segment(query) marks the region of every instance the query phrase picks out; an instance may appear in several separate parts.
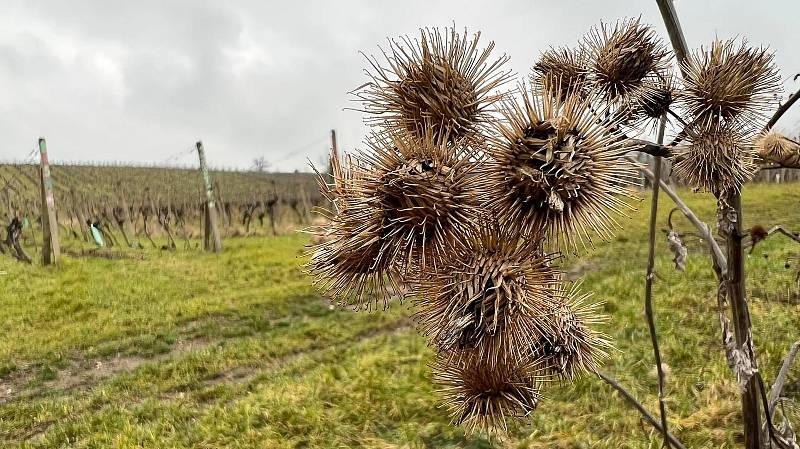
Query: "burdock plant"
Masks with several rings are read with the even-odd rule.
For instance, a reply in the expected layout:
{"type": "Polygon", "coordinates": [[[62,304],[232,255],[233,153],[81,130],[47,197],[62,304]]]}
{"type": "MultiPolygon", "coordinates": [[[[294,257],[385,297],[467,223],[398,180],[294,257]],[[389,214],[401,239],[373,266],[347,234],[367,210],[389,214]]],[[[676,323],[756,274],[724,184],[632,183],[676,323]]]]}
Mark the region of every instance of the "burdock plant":
{"type": "Polygon", "coordinates": [[[770,131],[760,135],[754,142],[755,149],[759,157],[763,160],[772,163],[784,166],[800,166],[800,143],[774,131],[770,131]]]}
{"type": "Polygon", "coordinates": [[[501,110],[504,120],[498,123],[487,150],[491,157],[481,168],[481,188],[491,193],[491,207],[505,227],[529,236],[543,235],[554,240],[558,248],[576,250],[579,242],[582,246],[592,245],[594,235],[606,240],[613,235],[613,229],[620,227],[613,215],[622,215],[632,207],[624,200],[631,197],[630,187],[637,178],[635,167],[625,161],[622,157],[632,149],[630,142],[619,133],[614,123],[601,118],[600,113],[592,111],[590,100],[572,94],[563,99],[546,91],[520,86],[521,101],[505,101],[501,110]]]}
{"type": "Polygon", "coordinates": [[[470,36],[466,30],[460,35],[453,27],[442,31],[435,29],[420,29],[419,40],[403,36],[399,41],[391,40],[388,52],[383,50],[383,62],[374,57],[368,58],[372,70],[367,72],[372,80],[354,91],[357,98],[362,103],[368,122],[387,130],[402,131],[417,137],[431,135],[436,139],[481,138],[481,128],[490,120],[492,107],[502,96],[496,89],[511,79],[511,72],[503,67],[509,58],[504,55],[497,58],[490,57],[495,44],[491,41],[484,49],[479,48],[479,33],[470,36]]]}
{"type": "Polygon", "coordinates": [[[324,212],[331,221],[315,231],[326,238],[312,252],[310,268],[322,290],[344,304],[369,309],[382,297],[387,305],[386,296],[403,290],[396,282],[411,270],[423,270],[435,267],[450,248],[450,244],[468,237],[480,214],[481,195],[474,187],[473,168],[477,162],[472,149],[463,138],[452,142],[447,136],[435,137],[430,129],[422,138],[392,130],[373,134],[366,142],[369,150],[349,155],[347,165],[334,159],[331,183],[322,182],[323,192],[333,206],[333,210],[324,212]]]}
{"type": "Polygon", "coordinates": [[[653,78],[643,82],[642,88],[638,90],[635,96],[635,104],[632,105],[633,117],[629,119],[628,124],[632,124],[646,130],[653,132],[657,131],[657,127],[661,119],[669,120],[671,114],[674,114],[672,107],[675,102],[678,91],[677,83],[674,76],[671,72],[662,72],[653,78]]]}
{"type": "MultiPolygon", "coordinates": [[[[620,226],[618,218],[633,209],[631,188],[639,179],[626,154],[636,149],[674,158],[676,173],[696,187],[718,193],[736,191],[755,171],[758,154],[774,162],[798,151],[796,143],[769,133],[754,144],[756,125],[777,91],[777,76],[770,52],[721,41],[685,60],[681,83],[670,74],[671,55],[653,29],[634,19],[592,29],[577,49],[549,49],[532,68],[530,83],[508,93],[498,90],[511,76],[502,68],[508,57],[492,58],[493,43],[479,51],[477,35],[457,34],[454,29],[420,31],[419,40],[391,41],[383,63],[370,58],[369,81],[354,92],[375,129],[364,149],[343,160],[333,155],[333,180],[321,185],[332,204],[329,223],[316,231],[328,238],[314,248],[310,266],[323,290],[343,303],[367,308],[401,289],[413,298],[414,321],[435,352],[434,377],[454,421],[468,428],[506,428],[506,417],[527,415],[536,408],[548,379],[570,383],[585,373],[595,373],[622,392],[623,388],[597,371],[612,346],[609,338],[595,328],[607,319],[589,293],[565,281],[558,268],[559,252],[592,245],[596,237],[607,241],[620,226]],[[680,125],[671,146],[634,140],[636,132],[657,128],[662,138],[666,124],[680,125]]],[[[665,406],[661,400],[664,441],[677,441],[667,432],[665,406]]],[[[724,264],[714,238],[708,238],[719,268],[724,264]]],[[[659,355],[651,311],[647,311],[655,353],[659,355]]],[[[721,277],[721,286],[733,285],[721,277]]]]}
{"type": "Polygon", "coordinates": [[[332,180],[327,182],[325,176],[318,176],[321,191],[331,205],[331,210],[321,210],[322,214],[328,219],[328,224],[313,230],[322,240],[311,252],[310,270],[320,291],[333,298],[341,305],[370,309],[380,300],[386,301],[390,295],[401,290],[398,280],[399,275],[392,251],[384,243],[383,214],[357,188],[359,178],[365,170],[357,168],[351,159],[342,162],[334,153],[331,158],[332,180]]]}
{"type": "Polygon", "coordinates": [[[691,120],[683,131],[687,143],[678,147],[673,157],[675,173],[696,188],[713,192],[717,195],[729,191],[738,191],[743,184],[751,179],[756,170],[754,160],[757,155],[752,144],[753,139],[767,119],[765,115],[780,93],[780,78],[774,64],[773,55],[763,48],[755,49],[748,47],[745,42],[715,40],[709,48],[703,48],[688,57],[684,64],[683,88],[677,98],[691,120]]]}
{"type": "Polygon", "coordinates": [[[434,381],[443,397],[445,406],[450,410],[454,425],[463,424],[466,431],[470,432],[476,429],[489,428],[506,430],[506,418],[523,417],[533,412],[539,403],[542,380],[539,376],[540,367],[531,359],[509,360],[490,365],[486,360],[473,353],[468,352],[460,356],[440,352],[434,365],[434,381]]]}
{"type": "Polygon", "coordinates": [[[758,168],[755,163],[756,153],[746,132],[732,126],[715,123],[707,126],[691,126],[685,130],[684,143],[677,145],[673,172],[695,188],[717,194],[730,189],[737,190],[754,175],[758,168]]]}
{"type": "Polygon", "coordinates": [[[480,192],[475,190],[473,173],[476,162],[474,152],[464,139],[452,141],[447,134],[437,137],[431,130],[420,138],[393,131],[374,135],[367,142],[368,150],[356,156],[364,170],[353,187],[382,217],[382,241],[391,250],[392,258],[400,261],[406,268],[414,266],[423,270],[436,265],[454,242],[462,240],[469,235],[480,214],[480,192]]]}
{"type": "Polygon", "coordinates": [[[529,358],[541,339],[558,332],[554,315],[549,311],[556,311],[560,274],[552,265],[555,255],[546,255],[531,245],[538,244],[505,237],[500,230],[488,224],[473,237],[456,243],[443,259],[438,271],[421,274],[415,289],[419,296],[414,300],[417,311],[414,318],[421,332],[426,335],[439,352],[455,350],[457,355],[469,350],[490,365],[529,358]]]}
{"type": "Polygon", "coordinates": [[[617,22],[613,27],[603,23],[592,29],[584,38],[583,45],[588,56],[589,81],[603,99],[610,102],[628,101],[648,87],[645,82],[667,69],[669,62],[669,52],[663,42],[651,27],[641,23],[639,19],[628,19],[617,22]]]}
{"type": "Polygon", "coordinates": [[[774,63],[774,55],[764,48],[750,48],[745,41],[728,40],[724,41],[716,40],[707,48],[703,48],[688,56],[683,66],[686,74],[683,80],[683,88],[678,98],[694,122],[701,126],[715,125],[721,123],[727,125],[737,125],[749,128],[763,124],[767,119],[766,113],[775,102],[780,89],[781,81],[774,63]]]}
{"type": "Polygon", "coordinates": [[[610,338],[592,327],[606,322],[608,317],[600,311],[602,304],[591,300],[592,292],[581,292],[580,283],[567,284],[563,282],[554,296],[555,301],[547,304],[554,308],[545,312],[551,319],[553,324],[545,329],[552,330],[552,333],[545,332],[540,336],[536,346],[537,358],[545,373],[565,381],[573,381],[583,374],[596,372],[599,368],[601,361],[608,356],[608,350],[612,348],[610,338]]]}
{"type": "Polygon", "coordinates": [[[558,96],[561,101],[565,100],[571,95],[575,94],[584,95],[589,73],[587,69],[587,54],[582,48],[574,49],[566,47],[552,48],[543,53],[533,67],[531,77],[531,84],[536,86],[542,92],[547,92],[558,96]]]}

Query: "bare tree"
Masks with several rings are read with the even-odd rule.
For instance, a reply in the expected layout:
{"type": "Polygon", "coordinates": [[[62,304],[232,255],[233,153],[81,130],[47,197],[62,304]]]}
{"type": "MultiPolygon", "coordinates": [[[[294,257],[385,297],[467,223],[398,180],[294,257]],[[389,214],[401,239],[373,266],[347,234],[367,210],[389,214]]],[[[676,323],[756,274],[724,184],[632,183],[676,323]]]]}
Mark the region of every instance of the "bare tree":
{"type": "Polygon", "coordinates": [[[252,162],[251,169],[256,172],[262,173],[268,171],[271,165],[264,156],[259,156],[261,157],[254,158],[252,162]]]}

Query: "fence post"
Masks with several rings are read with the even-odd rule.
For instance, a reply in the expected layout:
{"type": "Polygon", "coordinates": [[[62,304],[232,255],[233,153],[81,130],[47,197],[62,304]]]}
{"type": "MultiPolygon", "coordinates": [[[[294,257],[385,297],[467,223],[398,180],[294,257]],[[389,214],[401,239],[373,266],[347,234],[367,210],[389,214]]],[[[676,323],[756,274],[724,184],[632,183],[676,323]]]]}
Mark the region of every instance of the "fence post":
{"type": "Polygon", "coordinates": [[[38,142],[41,160],[40,167],[41,201],[41,213],[43,236],[42,257],[43,265],[54,265],[58,263],[60,256],[60,250],[57,219],[56,218],[53,190],[53,184],[50,172],[46,143],[45,138],[39,138],[38,142]]]}
{"type": "Polygon", "coordinates": [[[196,144],[206,195],[205,221],[204,244],[205,251],[213,251],[216,253],[220,253],[222,249],[222,244],[218,226],[218,219],[216,211],[212,184],[207,166],[202,142],[198,141],[196,144]]]}

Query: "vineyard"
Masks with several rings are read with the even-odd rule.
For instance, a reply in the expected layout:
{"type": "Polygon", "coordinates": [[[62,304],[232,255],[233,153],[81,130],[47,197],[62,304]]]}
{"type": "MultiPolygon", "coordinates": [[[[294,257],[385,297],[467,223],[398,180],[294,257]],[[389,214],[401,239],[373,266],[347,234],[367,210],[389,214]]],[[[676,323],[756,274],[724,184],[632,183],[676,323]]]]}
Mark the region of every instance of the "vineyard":
{"type": "MultiPolygon", "coordinates": [[[[624,397],[592,375],[573,385],[553,385],[546,402],[530,419],[512,424],[504,445],[485,433],[469,434],[451,424],[430,381],[433,353],[413,328],[406,305],[395,304],[386,313],[359,313],[333,307],[313,289],[297,258],[309,241],[306,235],[291,234],[228,239],[221,255],[190,251],[141,250],[145,260],[114,260],[65,257],[58,270],[0,257],[0,290],[5,292],[0,313],[0,447],[25,449],[78,448],[307,448],[359,447],[382,448],[626,448],[659,447],[659,437],[629,406],[624,397]]],[[[688,447],[737,447],[741,441],[737,408],[740,395],[716,336],[714,289],[702,241],[692,238],[685,272],[676,271],[665,240],[659,239],[657,296],[661,299],[665,362],[670,368],[668,391],[675,432],[688,447]],[[700,365],[694,363],[699,350],[707,354],[700,365]]],[[[621,382],[649,408],[657,408],[656,380],[641,300],[649,197],[645,197],[621,234],[592,253],[568,262],[569,277],[580,278],[605,302],[603,310],[615,316],[603,329],[618,345],[603,371],[621,382]]],[[[760,244],[747,261],[756,330],[753,335],[764,356],[761,367],[766,376],[774,377],[795,334],[786,330],[797,326],[800,303],[797,264],[797,243],[776,237],[760,244]]],[[[746,190],[747,225],[800,222],[800,183],[783,186],[757,185],[746,190]]],[[[711,195],[687,195],[688,205],[705,220],[713,219],[715,208],[711,195]]],[[[788,379],[786,397],[800,395],[800,372],[795,368],[788,379]]],[[[796,401],[786,400],[786,413],[800,418],[796,401]]],[[[661,209],[657,223],[667,224],[669,208],[661,209]]],[[[676,227],[691,229],[682,217],[673,217],[676,227]]]]}
{"type": "MultiPolygon", "coordinates": [[[[6,146],[19,149],[38,129],[53,140],[52,157],[42,136],[26,158],[0,162],[0,449],[69,448],[626,448],[691,448],[800,449],[800,207],[800,137],[784,125],[800,104],[799,74],[780,38],[760,34],[751,17],[733,33],[690,19],[691,33],[685,35],[673,0],[655,0],[651,11],[628,8],[615,22],[600,19],[565,46],[562,39],[585,18],[620,13],[611,5],[564,14],[570,24],[549,20],[514,28],[505,16],[493,26],[489,9],[472,21],[448,7],[449,26],[424,25],[404,36],[376,20],[389,10],[336,15],[336,38],[307,50],[300,44],[320,27],[307,12],[290,30],[304,36],[280,42],[282,33],[251,17],[245,4],[229,11],[243,26],[225,26],[223,10],[214,10],[185,26],[165,19],[181,36],[211,30],[172,53],[160,35],[138,47],[131,38],[106,43],[120,25],[108,19],[84,41],[66,35],[53,53],[73,66],[87,65],[105,81],[101,102],[77,88],[87,109],[68,109],[71,117],[21,114],[2,129],[14,132],[6,146]],[[362,124],[358,134],[325,103],[326,91],[347,95],[362,124]],[[157,162],[63,162],[59,158],[93,157],[109,141],[117,142],[114,154],[157,162]],[[202,140],[180,151],[186,137],[203,133],[224,149],[207,160],[202,140]],[[332,129],[324,157],[320,122],[361,144],[341,150],[332,129]],[[333,58],[337,38],[347,51],[363,55],[362,68],[333,58]],[[263,150],[247,170],[210,167],[208,160],[237,164],[263,150]],[[536,45],[508,47],[508,29],[536,45]],[[361,47],[373,33],[386,34],[376,50],[361,47]],[[120,111],[120,121],[91,120],[99,112],[120,111]],[[316,161],[305,174],[295,169],[300,157],[316,161]],[[117,136],[137,136],[133,148],[119,143],[117,136]],[[664,26],[647,23],[657,12],[664,26]],[[291,83],[274,75],[291,71],[291,83]],[[114,123],[137,132],[115,132],[114,123]],[[716,34],[698,41],[699,30],[716,34]]],[[[152,7],[136,5],[118,15],[126,21],[152,7]]],[[[37,96],[60,90],[33,78],[37,96]]],[[[419,21],[431,19],[424,10],[403,6],[419,21]]],[[[197,6],[174,11],[182,17],[197,6]]]]}
{"type": "MultiPolygon", "coordinates": [[[[49,167],[53,181],[57,220],[62,239],[113,247],[139,247],[146,245],[167,249],[191,246],[191,240],[202,236],[205,196],[201,175],[197,169],[183,168],[53,164],[49,167]],[[93,236],[92,227],[100,234],[96,240],[93,236]]],[[[211,176],[219,212],[219,220],[223,236],[276,235],[310,223],[312,208],[322,202],[313,175],[305,173],[269,173],[238,171],[212,171],[211,176]]],[[[40,165],[31,163],[0,164],[0,213],[6,217],[5,224],[9,224],[15,217],[20,220],[22,245],[36,251],[38,230],[34,231],[41,223],[40,165]]]]}

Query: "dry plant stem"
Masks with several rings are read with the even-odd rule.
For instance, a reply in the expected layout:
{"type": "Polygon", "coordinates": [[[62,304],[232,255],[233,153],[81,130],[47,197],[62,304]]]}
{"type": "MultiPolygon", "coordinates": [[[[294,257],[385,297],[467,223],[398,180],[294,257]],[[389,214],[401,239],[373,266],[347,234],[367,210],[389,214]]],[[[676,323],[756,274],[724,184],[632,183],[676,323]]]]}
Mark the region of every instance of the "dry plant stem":
{"type": "MultiPolygon", "coordinates": [[[[639,146],[634,150],[643,153],[656,157],[672,157],[674,150],[674,145],[678,144],[682,139],[677,139],[668,145],[659,144],[645,140],[639,139],[632,139],[633,143],[639,146]]],[[[777,161],[765,161],[760,164],[761,169],[794,168],[800,168],[798,164],[793,162],[781,163],[777,161]]]]}
{"type": "Polygon", "coordinates": [[[769,412],[769,416],[772,417],[777,404],[783,389],[790,369],[800,349],[800,339],[791,346],[789,351],[783,362],[782,366],[774,383],[770,390],[768,397],[769,412]]]}
{"type": "Polygon", "coordinates": [[[777,122],[792,105],[800,98],[800,88],[795,93],[788,98],[786,102],[781,105],[769,121],[765,126],[763,130],[765,132],[774,126],[777,122]]]}
{"type": "Polygon", "coordinates": [[[682,75],[684,70],[682,65],[688,54],[688,47],[675,9],[672,0],[655,0],[658,6],[668,32],[675,56],[680,64],[682,75]]]}
{"type": "Polygon", "coordinates": [[[789,238],[799,243],[800,243],[800,236],[794,234],[784,229],[783,226],[778,225],[773,227],[768,231],[767,236],[768,237],[775,234],[775,233],[779,233],[784,235],[789,238]]]}
{"type": "Polygon", "coordinates": [[[597,374],[601,379],[616,390],[632,405],[637,409],[646,421],[660,432],[664,433],[672,446],[678,449],[686,449],[684,445],[672,434],[663,430],[663,429],[656,419],[648,412],[646,408],[623,387],[615,380],[609,377],[603,373],[598,371],[597,374]]]}
{"type": "MultiPolygon", "coordinates": [[[[751,360],[753,367],[758,368],[752,340],[752,327],[746,295],[745,282],[744,253],[742,243],[742,219],[741,196],[739,192],[727,191],[718,196],[719,232],[726,240],[728,268],[727,274],[722,281],[727,288],[727,296],[731,307],[734,331],[737,346],[744,349],[746,354],[751,360]]],[[[760,397],[756,376],[751,376],[747,381],[742,396],[742,410],[744,427],[745,449],[755,449],[760,447],[761,418],[760,413],[760,397]]]]}
{"type": "MultiPolygon", "coordinates": [[[[698,231],[700,236],[706,241],[709,247],[718,277],[726,274],[727,270],[727,262],[726,257],[721,248],[712,235],[709,226],[698,218],[694,213],[670,186],[666,184],[663,180],[659,180],[660,190],[670,197],[673,202],[698,231]]],[[[655,179],[654,173],[645,167],[639,168],[652,183],[655,179]]]]}
{"type": "MultiPolygon", "coordinates": [[[[652,344],[658,377],[658,395],[662,432],[664,439],[664,447],[671,448],[668,436],[668,427],[666,407],[664,399],[664,375],[653,309],[653,283],[654,279],[655,247],[659,193],[662,168],[662,161],[660,157],[654,157],[654,176],[652,200],[649,227],[648,258],[645,291],[645,312],[652,344]]],[[[666,117],[662,116],[660,123],[658,135],[658,144],[662,143],[666,124],[666,117]]]]}
{"type": "MultiPolygon", "coordinates": [[[[728,255],[723,254],[719,246],[714,239],[707,224],[699,220],[674,191],[662,181],[659,181],[660,187],[674,201],[676,205],[700,232],[701,236],[707,241],[712,253],[715,272],[730,300],[733,311],[737,345],[742,348],[744,341],[740,335],[750,335],[749,315],[744,294],[743,264],[741,240],[741,211],[740,198],[738,194],[730,197],[739,204],[739,208],[734,208],[736,221],[731,223],[732,214],[722,213],[722,218],[725,223],[720,222],[724,226],[732,226],[739,231],[724,235],[727,241],[728,255]],[[731,257],[738,258],[739,264],[729,262],[731,257]],[[728,276],[733,270],[737,270],[738,275],[728,276]]],[[[747,383],[747,391],[742,397],[743,405],[744,421],[747,426],[747,448],[758,448],[758,437],[760,429],[760,416],[758,412],[758,390],[756,386],[756,379],[754,375],[747,383]],[[755,438],[751,433],[755,431],[755,438]]],[[[656,178],[651,171],[642,166],[641,171],[652,181],[656,178]]],[[[747,342],[749,354],[752,358],[752,341],[744,336],[747,342]]]]}
{"type": "MultiPolygon", "coordinates": [[[[739,191],[729,191],[718,199],[720,214],[718,225],[727,243],[727,273],[720,276],[720,287],[726,286],[732,310],[737,344],[741,347],[746,344],[753,366],[757,365],[752,343],[751,326],[747,304],[744,280],[745,273],[742,246],[742,228],[741,197],[739,191]]],[[[746,385],[746,390],[742,396],[742,410],[744,426],[745,449],[758,449],[761,443],[760,434],[759,393],[756,376],[751,376],[746,385]]],[[[683,62],[688,53],[685,38],[681,29],[672,0],[656,0],[672,42],[673,48],[679,62],[683,62]]],[[[724,265],[717,263],[716,270],[719,276],[724,265]]]]}
{"type": "Polygon", "coordinates": [[[640,139],[635,139],[631,140],[638,146],[637,151],[648,154],[655,157],[670,157],[672,153],[671,147],[663,145],[663,142],[655,143],[648,141],[640,139]]]}

